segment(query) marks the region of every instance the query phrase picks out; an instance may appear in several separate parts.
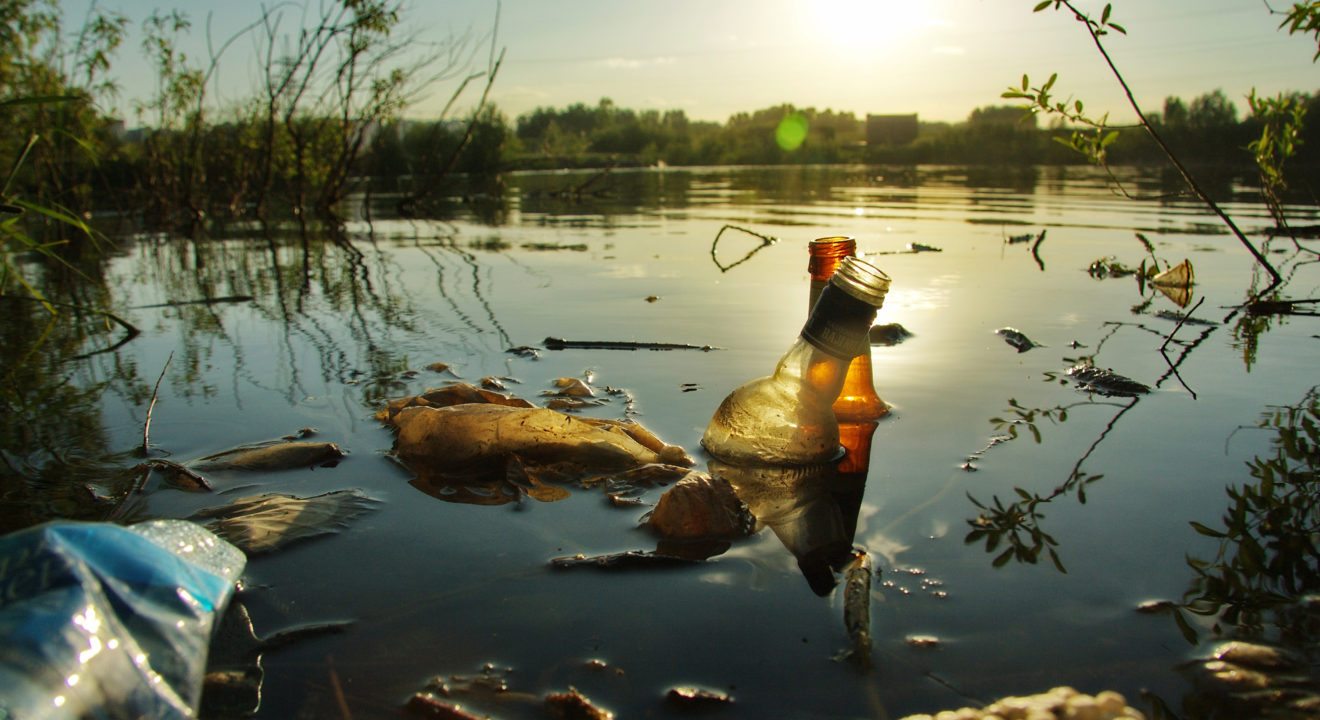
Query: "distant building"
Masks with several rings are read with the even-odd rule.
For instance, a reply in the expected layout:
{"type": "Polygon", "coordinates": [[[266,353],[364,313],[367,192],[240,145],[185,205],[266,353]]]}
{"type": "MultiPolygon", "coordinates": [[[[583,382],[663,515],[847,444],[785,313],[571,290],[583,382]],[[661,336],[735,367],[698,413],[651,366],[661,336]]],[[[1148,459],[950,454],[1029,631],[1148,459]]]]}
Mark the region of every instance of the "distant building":
{"type": "Polygon", "coordinates": [[[866,135],[867,145],[871,147],[907,145],[916,139],[918,132],[918,118],[917,113],[898,115],[867,115],[866,135]]]}

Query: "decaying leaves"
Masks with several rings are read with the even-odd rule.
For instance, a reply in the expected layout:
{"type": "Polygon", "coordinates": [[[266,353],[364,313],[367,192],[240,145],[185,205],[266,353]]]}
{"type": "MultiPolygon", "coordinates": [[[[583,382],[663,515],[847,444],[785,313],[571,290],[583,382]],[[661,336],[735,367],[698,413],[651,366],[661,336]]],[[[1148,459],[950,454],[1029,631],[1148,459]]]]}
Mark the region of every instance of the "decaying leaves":
{"type": "Polygon", "coordinates": [[[1098,368],[1084,361],[1068,369],[1065,374],[1077,384],[1079,390],[1095,393],[1106,396],[1133,397],[1149,393],[1151,389],[1146,385],[1106,369],[1098,368]]]}
{"type": "Polygon", "coordinates": [[[202,472],[231,471],[272,471],[332,466],[347,455],[335,442],[279,441],[268,443],[237,447],[199,459],[187,464],[192,470],[202,472]]]}
{"type": "Polygon", "coordinates": [[[348,489],[305,498],[273,493],[240,498],[227,505],[204,509],[194,514],[193,518],[201,521],[204,526],[248,553],[270,552],[295,541],[336,532],[373,507],[378,502],[358,490],[348,489]]]}
{"type": "Polygon", "coordinates": [[[662,495],[655,508],[646,521],[648,527],[663,538],[679,540],[691,540],[711,538],[731,539],[749,536],[755,528],[756,520],[729,482],[722,477],[714,477],[702,472],[692,471],[662,495]]]}
{"type": "MultiPolygon", "coordinates": [[[[448,501],[482,504],[502,504],[526,497],[546,501],[564,498],[568,492],[556,484],[579,482],[585,486],[630,481],[649,482],[646,476],[680,477],[694,462],[681,447],[665,443],[636,421],[580,417],[548,408],[539,408],[522,399],[458,383],[417,396],[393,401],[375,417],[398,431],[393,455],[416,476],[412,484],[425,492],[448,501]]],[[[565,377],[564,388],[576,387],[582,381],[565,377]]]]}

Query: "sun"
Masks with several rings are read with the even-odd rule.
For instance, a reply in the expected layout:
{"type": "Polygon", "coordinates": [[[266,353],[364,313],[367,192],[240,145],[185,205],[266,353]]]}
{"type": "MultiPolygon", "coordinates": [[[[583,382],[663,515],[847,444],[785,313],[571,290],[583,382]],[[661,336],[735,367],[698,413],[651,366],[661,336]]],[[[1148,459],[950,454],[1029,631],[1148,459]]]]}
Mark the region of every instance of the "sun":
{"type": "Polygon", "coordinates": [[[894,45],[901,45],[922,35],[934,22],[926,0],[809,0],[803,3],[810,15],[816,41],[829,45],[848,53],[868,53],[894,45]]]}

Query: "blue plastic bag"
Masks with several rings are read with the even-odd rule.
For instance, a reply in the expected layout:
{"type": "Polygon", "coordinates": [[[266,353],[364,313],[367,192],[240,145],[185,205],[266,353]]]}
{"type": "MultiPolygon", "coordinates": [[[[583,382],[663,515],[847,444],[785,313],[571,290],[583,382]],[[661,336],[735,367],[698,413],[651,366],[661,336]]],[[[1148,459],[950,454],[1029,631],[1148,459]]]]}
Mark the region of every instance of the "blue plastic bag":
{"type": "Polygon", "coordinates": [[[42,718],[184,718],[196,716],[212,628],[231,597],[246,560],[241,551],[196,524],[179,520],[158,520],[127,527],[104,523],[52,522],[0,538],[0,720],[42,718]]]}

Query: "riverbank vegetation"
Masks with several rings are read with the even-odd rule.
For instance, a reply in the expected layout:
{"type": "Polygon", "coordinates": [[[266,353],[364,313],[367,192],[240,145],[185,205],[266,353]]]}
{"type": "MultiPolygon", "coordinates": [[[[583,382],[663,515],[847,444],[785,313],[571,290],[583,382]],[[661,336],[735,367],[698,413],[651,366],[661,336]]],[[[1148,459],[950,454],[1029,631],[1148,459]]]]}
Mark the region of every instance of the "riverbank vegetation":
{"type": "MultiPolygon", "coordinates": [[[[347,195],[360,190],[399,194],[403,213],[445,192],[446,178],[458,174],[490,178],[510,170],[579,167],[857,163],[916,164],[1052,164],[1086,162],[1066,146],[1075,124],[1006,105],[979,106],[963,122],[918,122],[915,136],[896,143],[866,143],[868,118],[855,112],[780,105],[735,114],[722,123],[690,119],[682,110],[633,110],[608,100],[539,108],[512,119],[478,92],[494,83],[500,64],[494,35],[423,44],[407,28],[398,0],[342,0],[292,25],[284,13],[266,10],[237,36],[208,43],[210,58],[193,58],[180,50],[194,23],[183,12],[154,13],[141,22],[142,50],[158,76],[154,96],[133,103],[135,127],[108,111],[119,91],[113,70],[129,31],[128,18],[93,7],[76,36],[65,32],[58,4],[50,0],[5,0],[0,3],[8,34],[0,48],[0,101],[6,102],[0,145],[12,168],[5,196],[39,204],[75,219],[97,211],[131,215],[149,227],[177,227],[213,221],[337,215],[347,195]],[[213,98],[213,79],[239,36],[257,48],[259,70],[247,97],[221,102],[213,98]],[[451,91],[446,110],[434,119],[405,117],[419,96],[451,91]],[[788,120],[804,134],[789,146],[776,141],[776,129],[788,120]]],[[[1254,157],[1247,146],[1270,126],[1269,108],[1252,99],[1247,114],[1240,115],[1235,100],[1215,89],[1190,100],[1170,96],[1150,119],[1180,155],[1200,164],[1251,166],[1254,157]]],[[[1161,151],[1143,132],[1121,132],[1105,148],[1111,164],[1162,163],[1161,151]]],[[[1320,159],[1320,132],[1314,122],[1298,135],[1295,168],[1315,167],[1320,159]]],[[[1288,96],[1296,112],[1313,117],[1320,94],[1299,91],[1288,96]]]]}

